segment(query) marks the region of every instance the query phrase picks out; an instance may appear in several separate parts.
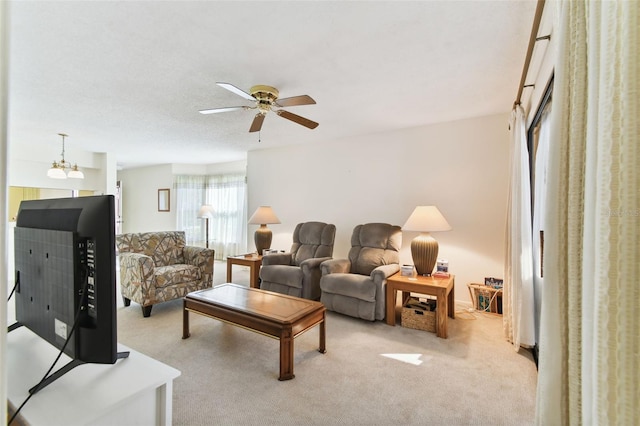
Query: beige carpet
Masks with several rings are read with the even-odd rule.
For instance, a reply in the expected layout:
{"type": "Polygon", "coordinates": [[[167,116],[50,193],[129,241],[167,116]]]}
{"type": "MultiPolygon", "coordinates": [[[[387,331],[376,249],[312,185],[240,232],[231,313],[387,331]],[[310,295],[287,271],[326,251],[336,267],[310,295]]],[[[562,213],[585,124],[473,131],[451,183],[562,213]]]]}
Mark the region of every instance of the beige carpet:
{"type": "MultiPolygon", "coordinates": [[[[281,382],[277,380],[279,369],[279,341],[199,315],[191,314],[191,338],[182,341],[182,309],[181,300],[155,305],[150,318],[143,318],[138,304],[118,308],[119,342],[180,370],[183,374],[174,381],[173,425],[241,425],[248,424],[301,425],[327,424],[366,425],[414,424],[429,425],[520,425],[533,424],[537,375],[535,365],[529,352],[516,353],[502,337],[501,317],[490,314],[459,312],[455,320],[449,320],[449,339],[439,339],[432,333],[379,322],[372,323],[329,312],[327,319],[327,354],[318,353],[318,331],[316,327],[295,340],[294,380],[281,382]]],[[[248,274],[243,267],[234,267],[234,281],[248,286],[248,274]]],[[[216,262],[214,284],[225,283],[225,264],[216,262]]]]}

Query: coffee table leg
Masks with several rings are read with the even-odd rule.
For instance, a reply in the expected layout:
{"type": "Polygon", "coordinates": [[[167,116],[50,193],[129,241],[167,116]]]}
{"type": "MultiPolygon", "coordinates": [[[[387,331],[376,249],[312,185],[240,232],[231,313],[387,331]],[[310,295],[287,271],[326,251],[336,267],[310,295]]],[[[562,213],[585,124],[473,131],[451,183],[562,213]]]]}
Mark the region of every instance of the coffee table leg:
{"type": "Polygon", "coordinates": [[[319,325],[320,329],[319,330],[319,352],[322,353],[326,353],[326,335],[325,324],[326,316],[323,312],[323,318],[319,325]]]}
{"type": "Polygon", "coordinates": [[[190,337],[189,326],[189,312],[186,308],[186,302],[183,302],[183,334],[182,339],[186,339],[186,338],[190,337]]]}
{"type": "Polygon", "coordinates": [[[283,331],[280,337],[280,374],[278,378],[280,381],[293,379],[295,376],[293,372],[294,356],[294,341],[291,330],[283,330],[283,331]]]}

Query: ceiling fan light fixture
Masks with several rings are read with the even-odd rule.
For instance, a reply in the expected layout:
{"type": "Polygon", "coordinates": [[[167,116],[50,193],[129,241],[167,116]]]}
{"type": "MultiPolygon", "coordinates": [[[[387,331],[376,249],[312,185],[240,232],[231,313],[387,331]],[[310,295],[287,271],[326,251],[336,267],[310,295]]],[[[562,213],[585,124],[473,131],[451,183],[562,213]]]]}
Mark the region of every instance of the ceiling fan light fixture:
{"type": "Polygon", "coordinates": [[[264,85],[256,85],[250,88],[250,92],[251,96],[252,96],[259,101],[263,101],[271,104],[277,99],[279,95],[279,91],[275,88],[270,86],[264,85]]]}

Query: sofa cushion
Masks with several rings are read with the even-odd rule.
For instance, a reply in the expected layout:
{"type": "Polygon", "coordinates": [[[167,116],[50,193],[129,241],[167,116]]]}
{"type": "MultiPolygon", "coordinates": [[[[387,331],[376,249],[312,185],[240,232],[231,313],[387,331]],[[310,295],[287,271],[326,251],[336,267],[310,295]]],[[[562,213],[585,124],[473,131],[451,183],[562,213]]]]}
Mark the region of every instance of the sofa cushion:
{"type": "Polygon", "coordinates": [[[195,266],[184,264],[177,264],[173,265],[157,267],[156,266],[154,275],[155,277],[156,287],[163,287],[189,282],[201,280],[201,269],[195,266]]]}
{"type": "Polygon", "coordinates": [[[336,273],[323,276],[320,284],[322,293],[328,293],[339,294],[344,296],[369,302],[374,302],[376,299],[376,287],[373,281],[367,276],[357,274],[345,273],[336,273]]]}

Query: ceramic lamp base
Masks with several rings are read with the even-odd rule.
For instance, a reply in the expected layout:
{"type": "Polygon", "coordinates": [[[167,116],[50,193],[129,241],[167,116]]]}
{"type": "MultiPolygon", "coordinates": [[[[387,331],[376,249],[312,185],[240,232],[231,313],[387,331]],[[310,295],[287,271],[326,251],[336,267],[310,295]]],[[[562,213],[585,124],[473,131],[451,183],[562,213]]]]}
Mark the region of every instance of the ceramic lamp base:
{"type": "Polygon", "coordinates": [[[414,238],[411,243],[411,252],[415,267],[418,275],[431,275],[432,272],[436,263],[439,248],[436,240],[427,233],[425,233],[414,238]]]}
{"type": "Polygon", "coordinates": [[[265,224],[261,224],[259,228],[255,231],[254,236],[254,240],[257,252],[261,256],[264,250],[270,248],[272,240],[272,232],[265,224]]]}

